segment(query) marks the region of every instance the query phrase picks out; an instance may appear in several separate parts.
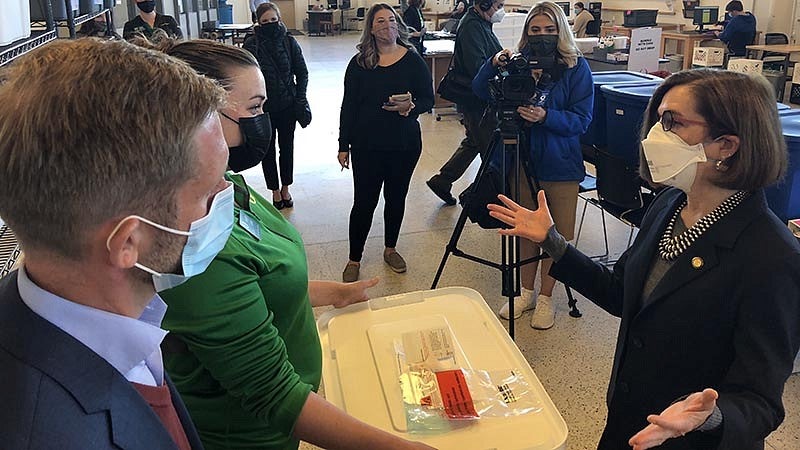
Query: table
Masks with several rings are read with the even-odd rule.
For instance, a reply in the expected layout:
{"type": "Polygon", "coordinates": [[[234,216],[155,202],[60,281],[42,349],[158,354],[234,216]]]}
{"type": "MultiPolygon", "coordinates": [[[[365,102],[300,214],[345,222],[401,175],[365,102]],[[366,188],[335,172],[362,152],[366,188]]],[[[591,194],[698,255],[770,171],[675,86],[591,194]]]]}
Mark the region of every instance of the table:
{"type": "Polygon", "coordinates": [[[425,40],[424,43],[425,50],[424,59],[430,70],[432,79],[435,96],[434,108],[438,108],[451,107],[453,103],[440,97],[436,91],[442,78],[448,72],[450,61],[453,55],[454,45],[454,40],[437,40],[429,41],[425,40]]]}
{"type": "Polygon", "coordinates": [[[664,57],[666,46],[668,41],[672,40],[678,42],[678,53],[682,53],[684,57],[683,64],[683,70],[690,69],[692,64],[694,49],[700,42],[714,40],[719,40],[712,34],[699,33],[692,31],[677,32],[669,31],[662,31],[661,38],[661,47],[660,56],[664,57]]]}
{"type": "MultiPolygon", "coordinates": [[[[626,36],[631,37],[631,30],[636,28],[624,27],[625,26],[602,25],[600,28],[600,35],[603,36],[609,35],[626,36]]],[[[658,24],[653,28],[660,28],[664,31],[673,30],[677,31],[681,25],[677,24],[658,24]]]]}
{"type": "MultiPolygon", "coordinates": [[[[790,64],[791,55],[795,53],[800,53],[800,44],[775,44],[771,45],[750,45],[746,46],[749,58],[755,57],[754,53],[759,51],[764,52],[770,52],[784,54],[786,57],[784,65],[783,63],[784,71],[784,80],[788,78],[788,71],[790,64]]],[[[779,94],[782,98],[778,101],[782,101],[784,88],[781,88],[779,94]]]]}
{"type": "Polygon", "coordinates": [[[220,24],[214,29],[218,34],[218,40],[224,42],[227,38],[231,38],[232,44],[240,46],[243,44],[245,36],[250,32],[251,32],[254,24],[250,23],[243,23],[239,24],[220,24]]]}
{"type": "Polygon", "coordinates": [[[342,10],[329,10],[317,11],[311,10],[307,11],[308,15],[308,29],[309,35],[314,34],[318,36],[323,34],[321,28],[320,22],[331,22],[333,28],[332,33],[337,27],[341,30],[342,17],[343,13],[342,10]]]}

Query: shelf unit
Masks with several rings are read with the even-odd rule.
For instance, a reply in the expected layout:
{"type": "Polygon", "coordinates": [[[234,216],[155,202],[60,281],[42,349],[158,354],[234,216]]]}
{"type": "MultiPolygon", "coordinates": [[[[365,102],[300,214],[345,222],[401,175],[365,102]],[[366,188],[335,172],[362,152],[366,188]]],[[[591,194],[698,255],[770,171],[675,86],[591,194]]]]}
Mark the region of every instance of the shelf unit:
{"type": "Polygon", "coordinates": [[[51,0],[43,0],[46,18],[44,21],[31,21],[31,37],[18,40],[6,46],[0,46],[0,66],[6,65],[18,57],[38,47],[58,38],[58,28],[67,28],[70,38],[76,38],[76,27],[101,15],[105,15],[107,23],[113,28],[113,23],[111,9],[107,8],[92,13],[74,16],[71,7],[71,0],[54,0],[58,1],[64,1],[67,8],[67,18],[63,20],[54,20],[51,0]]]}

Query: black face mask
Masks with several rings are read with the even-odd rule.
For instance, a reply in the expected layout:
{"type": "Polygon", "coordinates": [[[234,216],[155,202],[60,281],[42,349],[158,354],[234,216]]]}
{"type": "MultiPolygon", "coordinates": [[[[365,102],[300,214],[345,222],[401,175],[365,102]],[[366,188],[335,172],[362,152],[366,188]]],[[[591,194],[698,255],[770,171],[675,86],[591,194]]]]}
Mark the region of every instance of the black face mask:
{"type": "Polygon", "coordinates": [[[222,112],[221,115],[239,125],[243,140],[241,145],[233,147],[229,147],[229,160],[228,165],[233,172],[238,172],[248,169],[257,165],[262,161],[266,154],[271,141],[272,129],[269,115],[267,113],[261,114],[251,117],[242,117],[238,121],[233,119],[222,112]]]}
{"type": "Polygon", "coordinates": [[[559,35],[533,35],[528,37],[528,43],[526,48],[531,55],[542,57],[554,55],[558,47],[558,43],[559,35]]]}
{"type": "Polygon", "coordinates": [[[147,0],[149,1],[140,2],[136,3],[137,8],[139,8],[142,12],[147,13],[151,13],[155,8],[155,0],[147,0]]]}
{"type": "Polygon", "coordinates": [[[266,39],[277,39],[281,37],[286,33],[286,29],[284,25],[280,22],[268,22],[270,23],[261,24],[255,27],[255,32],[258,37],[266,39]]]}

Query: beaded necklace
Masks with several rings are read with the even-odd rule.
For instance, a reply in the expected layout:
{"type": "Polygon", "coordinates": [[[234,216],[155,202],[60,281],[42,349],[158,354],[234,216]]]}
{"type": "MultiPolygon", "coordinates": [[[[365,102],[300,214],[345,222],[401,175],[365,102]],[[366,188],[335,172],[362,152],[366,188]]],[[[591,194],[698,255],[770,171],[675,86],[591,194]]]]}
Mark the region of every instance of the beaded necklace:
{"type": "Polygon", "coordinates": [[[687,204],[686,200],[677,208],[667,226],[663,236],[659,242],[658,247],[660,257],[667,261],[673,261],[687,249],[715,223],[731,211],[742,202],[747,195],[747,191],[739,191],[729,197],[712,211],[703,217],[689,229],[677,236],[673,236],[673,229],[680,213],[684,209],[687,204]]]}

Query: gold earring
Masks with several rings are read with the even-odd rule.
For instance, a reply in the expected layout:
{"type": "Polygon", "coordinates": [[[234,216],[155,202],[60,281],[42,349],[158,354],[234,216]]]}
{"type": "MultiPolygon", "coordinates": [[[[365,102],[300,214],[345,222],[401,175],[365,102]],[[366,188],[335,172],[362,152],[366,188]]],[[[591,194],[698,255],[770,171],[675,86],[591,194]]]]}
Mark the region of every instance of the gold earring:
{"type": "Polygon", "coordinates": [[[715,165],[715,169],[720,172],[726,172],[729,168],[730,167],[725,164],[725,160],[717,160],[716,164],[715,165]]]}

